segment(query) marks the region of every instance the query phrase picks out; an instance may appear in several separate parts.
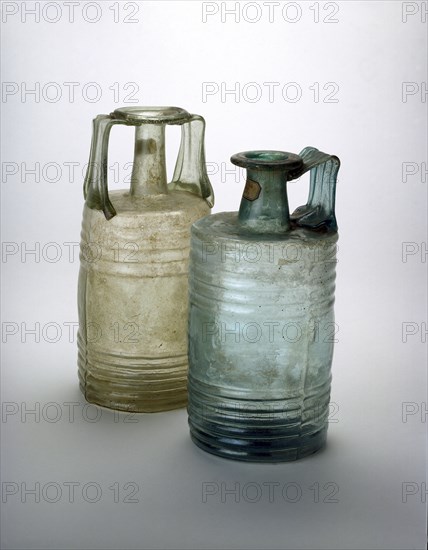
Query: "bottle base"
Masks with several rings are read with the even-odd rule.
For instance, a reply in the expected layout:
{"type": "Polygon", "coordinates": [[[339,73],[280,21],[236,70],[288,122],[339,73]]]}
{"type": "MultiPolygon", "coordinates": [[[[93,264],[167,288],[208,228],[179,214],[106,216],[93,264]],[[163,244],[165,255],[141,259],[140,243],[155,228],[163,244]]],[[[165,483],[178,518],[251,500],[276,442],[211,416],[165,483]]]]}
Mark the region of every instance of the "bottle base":
{"type": "Polygon", "coordinates": [[[266,429],[265,438],[261,439],[251,438],[251,433],[240,435],[244,437],[234,438],[214,435],[196,428],[189,419],[191,439],[198,447],[207,452],[223,458],[241,461],[271,463],[286,462],[298,460],[322,450],[326,444],[327,426],[312,434],[306,434],[299,437],[279,437],[275,431],[275,436],[269,437],[270,430],[266,429]]]}
{"type": "Polygon", "coordinates": [[[187,403],[187,391],[177,392],[173,399],[170,396],[163,398],[151,396],[143,399],[130,397],[124,399],[123,396],[116,396],[112,393],[107,395],[101,395],[95,392],[89,391],[80,384],[80,389],[87,402],[106,408],[123,412],[134,413],[152,413],[178,409],[186,407],[187,403]]]}
{"type": "Polygon", "coordinates": [[[126,412],[141,413],[161,412],[185,407],[187,403],[187,356],[183,354],[167,358],[144,358],[136,354],[125,356],[110,349],[101,350],[87,344],[78,333],[78,374],[80,390],[88,402],[110,409],[126,412]]]}

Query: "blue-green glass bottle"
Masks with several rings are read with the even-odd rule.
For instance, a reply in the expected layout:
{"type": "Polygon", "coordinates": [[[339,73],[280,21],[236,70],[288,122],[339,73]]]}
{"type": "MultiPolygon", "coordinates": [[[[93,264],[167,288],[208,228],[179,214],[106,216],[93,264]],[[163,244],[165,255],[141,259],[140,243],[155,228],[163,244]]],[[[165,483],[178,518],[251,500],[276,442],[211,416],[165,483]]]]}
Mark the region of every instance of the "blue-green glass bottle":
{"type": "Polygon", "coordinates": [[[337,231],[335,212],[335,193],[339,159],[308,146],[299,155],[278,151],[253,151],[236,154],[230,159],[234,164],[247,169],[247,179],[239,212],[220,213],[205,217],[193,224],[190,263],[189,360],[189,422],[192,440],[202,449],[223,457],[241,460],[274,462],[294,460],[314,453],[325,444],[328,420],[333,349],[337,329],[334,320],[334,301],[337,231]],[[298,208],[290,217],[287,195],[287,182],[299,177],[310,169],[310,189],[307,204],[298,208]]]}

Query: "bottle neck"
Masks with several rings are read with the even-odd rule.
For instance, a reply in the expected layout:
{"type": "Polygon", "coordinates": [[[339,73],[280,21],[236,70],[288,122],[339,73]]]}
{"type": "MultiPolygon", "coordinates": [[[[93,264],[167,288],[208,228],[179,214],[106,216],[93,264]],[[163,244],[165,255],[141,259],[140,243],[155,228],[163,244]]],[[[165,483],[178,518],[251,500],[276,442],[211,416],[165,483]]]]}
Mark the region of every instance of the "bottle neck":
{"type": "Polygon", "coordinates": [[[132,196],[139,197],[150,195],[165,194],[168,192],[167,184],[165,154],[165,126],[162,124],[142,124],[136,127],[135,138],[135,144],[133,168],[132,172],[130,193],[132,196]]]}
{"type": "Polygon", "coordinates": [[[260,169],[254,170],[247,168],[247,180],[239,212],[239,220],[248,228],[258,232],[284,232],[290,230],[290,218],[287,191],[287,171],[283,169],[281,170],[262,170],[260,169]]]}

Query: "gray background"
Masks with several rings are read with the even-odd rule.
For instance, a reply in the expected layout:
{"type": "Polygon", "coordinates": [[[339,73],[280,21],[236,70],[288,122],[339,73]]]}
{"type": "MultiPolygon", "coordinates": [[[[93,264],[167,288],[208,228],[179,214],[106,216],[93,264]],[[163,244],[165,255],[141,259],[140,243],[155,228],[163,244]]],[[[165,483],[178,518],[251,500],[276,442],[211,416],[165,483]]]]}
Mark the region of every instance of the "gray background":
{"type": "MultiPolygon", "coordinates": [[[[425,548],[425,479],[426,377],[425,370],[426,314],[426,117],[426,16],[421,2],[330,2],[270,3],[240,2],[236,16],[223,14],[236,3],[168,2],[79,2],[72,20],[67,3],[39,2],[40,22],[24,11],[35,3],[2,2],[2,79],[5,83],[2,107],[2,319],[3,341],[2,382],[2,548],[337,548],[346,549],[425,548]],[[336,201],[340,234],[336,311],[339,328],[333,366],[332,410],[327,449],[311,458],[284,465],[252,465],[226,461],[203,453],[190,442],[185,410],[129,417],[86,405],[78,389],[74,327],[77,320],[76,292],[78,259],[69,254],[79,240],[84,166],[88,159],[92,117],[129,103],[133,98],[143,105],[178,105],[207,118],[206,155],[216,196],[215,211],[237,209],[245,180],[228,161],[233,152],[267,147],[297,152],[309,144],[342,158],[336,201]],[[204,82],[219,92],[203,97],[204,82]],[[40,97],[24,93],[39,83],[40,97]],[[219,93],[238,85],[238,96],[219,93]],[[75,98],[70,98],[67,82],[75,82],[75,98]],[[68,482],[75,484],[74,500],[70,496],[68,482]],[[275,82],[272,98],[265,82],[275,82]],[[302,92],[299,100],[293,102],[293,90],[302,92]],[[213,13],[203,20],[203,9],[213,13]]],[[[113,129],[109,160],[118,167],[116,185],[111,171],[111,187],[124,187],[132,152],[133,132],[127,128],[113,129]]],[[[306,201],[307,179],[289,185],[291,208],[306,201]]],[[[171,172],[178,145],[178,128],[171,129],[167,161],[171,172]]]]}

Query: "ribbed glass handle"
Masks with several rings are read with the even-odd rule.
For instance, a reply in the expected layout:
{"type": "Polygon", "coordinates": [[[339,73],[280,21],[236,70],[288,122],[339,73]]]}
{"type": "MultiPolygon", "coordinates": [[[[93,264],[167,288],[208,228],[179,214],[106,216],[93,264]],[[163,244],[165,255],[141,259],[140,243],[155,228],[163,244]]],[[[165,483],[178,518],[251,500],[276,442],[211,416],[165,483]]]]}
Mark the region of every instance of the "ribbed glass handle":
{"type": "Polygon", "coordinates": [[[84,182],[84,197],[89,208],[97,210],[102,210],[107,220],[109,220],[117,214],[109,199],[107,182],[108,164],[108,147],[109,137],[111,129],[114,124],[125,124],[125,122],[114,118],[112,115],[98,115],[93,121],[93,131],[89,162],[86,175],[84,182]]]}
{"type": "Polygon", "coordinates": [[[308,199],[306,205],[300,206],[291,214],[290,218],[297,226],[318,229],[325,227],[332,231],[337,230],[337,223],[335,213],[335,199],[337,179],[337,174],[340,167],[340,161],[338,157],[324,153],[313,147],[307,147],[301,151],[299,155],[303,160],[303,164],[295,171],[290,174],[290,179],[294,179],[299,177],[306,172],[310,170],[310,186],[308,199]]]}
{"type": "Polygon", "coordinates": [[[206,171],[204,140],[205,126],[205,120],[200,115],[191,115],[191,119],[182,125],[182,131],[180,147],[172,181],[170,185],[172,189],[188,191],[201,196],[212,208],[214,204],[214,195],[212,187],[206,171]]]}

